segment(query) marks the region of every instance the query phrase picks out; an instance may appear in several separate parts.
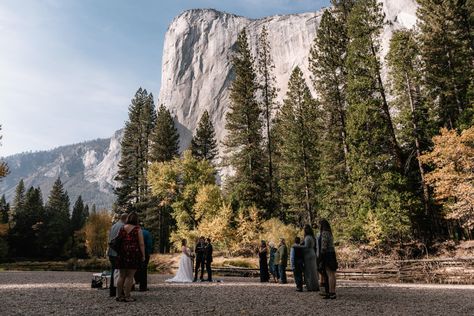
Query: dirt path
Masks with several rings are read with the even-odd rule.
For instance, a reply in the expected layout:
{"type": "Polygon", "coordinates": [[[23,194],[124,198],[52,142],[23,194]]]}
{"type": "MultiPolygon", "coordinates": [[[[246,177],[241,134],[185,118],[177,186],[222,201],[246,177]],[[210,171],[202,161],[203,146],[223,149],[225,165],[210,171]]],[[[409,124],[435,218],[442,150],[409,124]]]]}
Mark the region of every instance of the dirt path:
{"type": "Polygon", "coordinates": [[[222,283],[164,284],[165,275],[150,275],[150,291],[132,293],[138,301],[131,303],[119,303],[108,296],[108,290],[90,289],[91,273],[83,272],[0,272],[0,295],[2,302],[0,309],[0,315],[96,315],[108,313],[119,315],[278,315],[441,315],[474,315],[474,286],[413,285],[341,282],[338,289],[338,300],[323,300],[316,293],[306,292],[300,293],[296,292],[293,285],[262,284],[252,278],[222,278],[222,283]]]}

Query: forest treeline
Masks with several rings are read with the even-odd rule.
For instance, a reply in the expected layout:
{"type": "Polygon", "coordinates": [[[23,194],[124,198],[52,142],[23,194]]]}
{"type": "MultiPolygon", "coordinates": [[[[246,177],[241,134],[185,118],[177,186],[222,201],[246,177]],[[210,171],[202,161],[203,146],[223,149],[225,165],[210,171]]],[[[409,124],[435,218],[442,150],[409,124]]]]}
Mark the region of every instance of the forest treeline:
{"type": "Polygon", "coordinates": [[[172,115],[163,104],[156,110],[152,95],[140,87],[129,106],[129,117],[125,127],[117,180],[115,212],[138,212],[155,238],[158,251],[165,252],[183,237],[192,239],[200,235],[210,236],[224,249],[237,253],[260,238],[274,239],[280,236],[294,237],[305,223],[316,224],[320,218],[328,218],[339,241],[376,246],[391,245],[415,239],[427,244],[444,239],[472,239],[474,226],[474,66],[474,0],[418,0],[417,23],[414,28],[394,30],[387,55],[382,59],[380,37],[386,23],[381,2],[374,0],[333,0],[331,8],[324,11],[309,56],[310,82],[306,80],[301,69],[296,67],[291,74],[287,92],[282,103],[277,102],[273,61],[267,30],[262,27],[256,48],[251,47],[245,29],[239,34],[232,57],[234,77],[230,90],[230,103],[225,126],[227,134],[223,142],[223,151],[219,153],[213,125],[208,112],[204,112],[188,149],[179,155],[179,137],[172,115]],[[220,185],[217,175],[220,168],[232,170],[220,185]]]}

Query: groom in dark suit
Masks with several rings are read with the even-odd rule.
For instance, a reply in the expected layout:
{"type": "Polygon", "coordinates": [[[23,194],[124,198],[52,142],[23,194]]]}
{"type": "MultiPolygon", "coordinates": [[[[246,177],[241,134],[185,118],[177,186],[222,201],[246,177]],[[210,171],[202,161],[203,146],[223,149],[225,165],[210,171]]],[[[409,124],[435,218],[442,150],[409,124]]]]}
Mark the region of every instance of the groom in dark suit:
{"type": "Polygon", "coordinates": [[[203,281],[203,277],[205,261],[205,246],[204,237],[200,237],[197,244],[195,248],[196,261],[195,272],[195,276],[193,282],[196,282],[197,280],[199,269],[200,267],[201,271],[200,280],[203,281]]]}
{"type": "Polygon", "coordinates": [[[212,282],[212,271],[211,266],[213,259],[213,247],[211,243],[211,239],[209,238],[206,239],[205,248],[205,261],[206,269],[208,277],[207,281],[212,282]]]}

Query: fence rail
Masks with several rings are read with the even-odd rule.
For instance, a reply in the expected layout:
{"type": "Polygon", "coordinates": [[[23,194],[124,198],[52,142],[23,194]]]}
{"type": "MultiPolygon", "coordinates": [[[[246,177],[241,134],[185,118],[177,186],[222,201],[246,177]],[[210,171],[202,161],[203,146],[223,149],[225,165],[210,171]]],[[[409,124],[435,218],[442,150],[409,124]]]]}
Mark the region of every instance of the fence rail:
{"type": "MultiPolygon", "coordinates": [[[[409,260],[385,261],[385,265],[362,268],[343,268],[337,271],[338,279],[365,281],[375,281],[394,282],[411,283],[415,282],[420,283],[467,284],[474,284],[474,258],[457,258],[453,259],[431,259],[409,260]]],[[[257,269],[228,266],[224,267],[217,267],[212,270],[217,273],[227,276],[259,276],[259,270],[257,269]]]]}

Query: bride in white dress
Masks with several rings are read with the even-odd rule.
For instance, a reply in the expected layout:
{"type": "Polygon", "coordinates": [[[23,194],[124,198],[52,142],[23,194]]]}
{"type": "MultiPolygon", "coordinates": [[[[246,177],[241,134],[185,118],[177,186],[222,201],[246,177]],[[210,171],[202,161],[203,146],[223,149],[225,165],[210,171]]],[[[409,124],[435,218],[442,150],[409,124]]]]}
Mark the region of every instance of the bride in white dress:
{"type": "Polygon", "coordinates": [[[186,246],[187,242],[185,238],[182,241],[182,253],[180,258],[178,270],[176,274],[173,278],[167,280],[164,282],[173,282],[180,283],[193,282],[193,262],[192,258],[193,256],[191,250],[186,246]]]}

